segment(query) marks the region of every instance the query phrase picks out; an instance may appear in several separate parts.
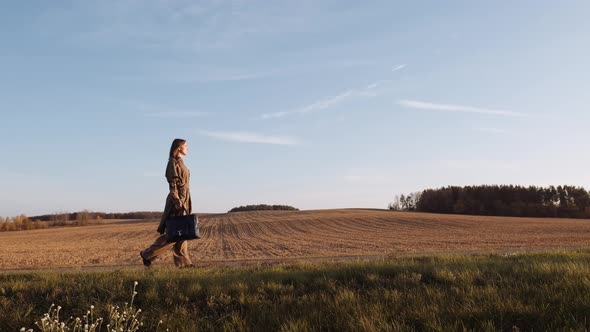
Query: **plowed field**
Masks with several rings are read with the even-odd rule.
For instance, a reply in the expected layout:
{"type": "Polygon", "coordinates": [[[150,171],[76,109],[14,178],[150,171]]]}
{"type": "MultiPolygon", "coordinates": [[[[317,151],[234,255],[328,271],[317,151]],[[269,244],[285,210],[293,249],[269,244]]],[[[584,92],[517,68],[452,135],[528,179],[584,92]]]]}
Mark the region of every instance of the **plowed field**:
{"type": "MultiPolygon", "coordinates": [[[[196,264],[214,264],[231,262],[301,260],[333,258],[379,256],[420,253],[469,253],[499,251],[503,252],[560,248],[582,248],[590,246],[590,220],[487,217],[394,212],[383,210],[344,209],[340,210],[244,212],[203,216],[200,220],[202,239],[189,242],[191,257],[196,264]]],[[[102,225],[79,227],[70,227],[0,233],[0,270],[70,267],[108,266],[112,267],[141,266],[138,252],[150,245],[157,236],[157,221],[112,221],[102,225]]],[[[171,253],[167,253],[153,263],[157,266],[172,265],[171,253]]]]}

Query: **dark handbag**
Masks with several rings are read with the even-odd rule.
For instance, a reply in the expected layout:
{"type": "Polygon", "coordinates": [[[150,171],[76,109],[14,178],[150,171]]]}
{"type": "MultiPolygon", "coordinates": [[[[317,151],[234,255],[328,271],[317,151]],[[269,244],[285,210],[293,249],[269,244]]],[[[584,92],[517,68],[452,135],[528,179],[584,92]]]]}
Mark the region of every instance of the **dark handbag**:
{"type": "Polygon", "coordinates": [[[200,238],[200,233],[198,227],[198,217],[195,213],[190,215],[178,216],[171,216],[166,219],[166,236],[167,242],[176,242],[182,240],[191,240],[200,238]]]}

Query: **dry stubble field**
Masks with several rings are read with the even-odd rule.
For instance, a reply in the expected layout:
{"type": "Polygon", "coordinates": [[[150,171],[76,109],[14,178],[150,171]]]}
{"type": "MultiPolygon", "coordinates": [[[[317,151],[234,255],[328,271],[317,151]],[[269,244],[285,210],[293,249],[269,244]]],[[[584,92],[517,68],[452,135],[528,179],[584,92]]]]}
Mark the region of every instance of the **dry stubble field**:
{"type": "MultiPolygon", "coordinates": [[[[191,241],[189,245],[191,257],[197,265],[226,264],[249,262],[273,262],[289,260],[310,260],[314,259],[387,256],[408,254],[500,252],[562,248],[587,248],[590,244],[590,220],[492,217],[393,212],[385,210],[344,209],[340,210],[243,212],[204,216],[200,218],[202,239],[191,241]]],[[[138,252],[149,245],[156,237],[157,221],[117,220],[94,226],[54,228],[50,229],[0,233],[0,271],[66,267],[142,267],[138,252]]],[[[154,265],[167,266],[172,264],[171,253],[162,256],[154,265]]]]}

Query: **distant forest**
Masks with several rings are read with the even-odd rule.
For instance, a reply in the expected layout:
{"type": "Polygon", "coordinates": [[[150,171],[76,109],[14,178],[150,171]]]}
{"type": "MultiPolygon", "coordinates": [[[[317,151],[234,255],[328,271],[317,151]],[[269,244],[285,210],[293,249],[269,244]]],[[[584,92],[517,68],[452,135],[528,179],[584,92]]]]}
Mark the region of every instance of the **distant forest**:
{"type": "Polygon", "coordinates": [[[264,210],[287,210],[298,211],[298,209],[294,207],[286,205],[273,205],[259,204],[257,205],[251,205],[236,207],[232,208],[229,212],[253,211],[264,210]]]}
{"type": "Polygon", "coordinates": [[[406,195],[396,196],[393,202],[388,205],[391,210],[398,210],[439,213],[499,216],[532,217],[590,218],[590,193],[582,187],[569,186],[527,187],[510,185],[494,186],[484,185],[480,186],[468,186],[464,187],[452,186],[435,189],[430,189],[406,195]]]}
{"type": "Polygon", "coordinates": [[[36,221],[64,221],[86,219],[156,219],[161,218],[162,212],[137,212],[115,213],[93,212],[85,211],[81,211],[82,212],[52,214],[36,216],[29,217],[29,219],[36,221]]]}
{"type": "Polygon", "coordinates": [[[0,217],[0,232],[9,231],[16,231],[38,229],[45,229],[53,227],[72,226],[81,226],[98,225],[104,223],[104,219],[159,219],[163,212],[138,212],[116,213],[93,212],[87,211],[81,211],[72,213],[59,213],[48,215],[43,215],[28,217],[22,214],[11,218],[4,218],[0,217]]]}

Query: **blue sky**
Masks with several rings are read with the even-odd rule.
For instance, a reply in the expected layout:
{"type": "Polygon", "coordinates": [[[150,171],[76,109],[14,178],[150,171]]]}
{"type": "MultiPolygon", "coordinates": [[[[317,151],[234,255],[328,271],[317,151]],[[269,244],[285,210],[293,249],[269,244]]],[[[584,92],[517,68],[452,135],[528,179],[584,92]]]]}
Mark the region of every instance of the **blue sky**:
{"type": "Polygon", "coordinates": [[[0,215],[11,216],[22,213],[29,215],[83,210],[113,212],[162,210],[168,187],[163,175],[170,143],[177,136],[188,140],[190,151],[185,161],[192,174],[191,189],[197,212],[223,212],[235,206],[250,204],[287,204],[303,209],[354,207],[386,208],[395,195],[444,185],[499,184],[544,185],[570,184],[590,188],[590,158],[587,152],[590,94],[589,1],[211,1],[104,1],[0,1],[0,215]]]}

